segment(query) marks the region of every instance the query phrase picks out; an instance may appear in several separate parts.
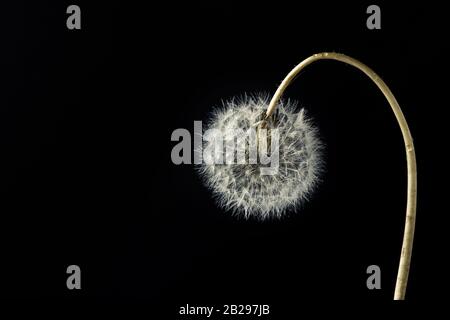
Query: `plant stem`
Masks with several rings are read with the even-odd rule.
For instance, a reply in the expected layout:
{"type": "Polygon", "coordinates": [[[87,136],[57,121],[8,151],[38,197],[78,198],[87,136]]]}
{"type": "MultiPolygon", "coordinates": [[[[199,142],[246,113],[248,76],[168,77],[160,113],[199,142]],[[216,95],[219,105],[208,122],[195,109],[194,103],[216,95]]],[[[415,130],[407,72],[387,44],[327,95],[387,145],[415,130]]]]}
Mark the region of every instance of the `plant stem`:
{"type": "Polygon", "coordinates": [[[370,68],[361,62],[346,55],[332,52],[328,53],[325,52],[312,55],[296,66],[284,79],[272,98],[266,113],[266,119],[273,113],[277,106],[279,100],[285,90],[303,68],[316,61],[327,59],[343,62],[357,68],[367,75],[377,86],[382,92],[389,103],[399,124],[402,133],[406,151],[408,184],[407,187],[407,201],[405,227],[402,247],[394,296],[394,300],[404,300],[410,266],[414,234],[416,215],[417,191],[417,178],[416,159],[412,137],[405,118],[401,109],[393,94],[383,80],[370,68]]]}

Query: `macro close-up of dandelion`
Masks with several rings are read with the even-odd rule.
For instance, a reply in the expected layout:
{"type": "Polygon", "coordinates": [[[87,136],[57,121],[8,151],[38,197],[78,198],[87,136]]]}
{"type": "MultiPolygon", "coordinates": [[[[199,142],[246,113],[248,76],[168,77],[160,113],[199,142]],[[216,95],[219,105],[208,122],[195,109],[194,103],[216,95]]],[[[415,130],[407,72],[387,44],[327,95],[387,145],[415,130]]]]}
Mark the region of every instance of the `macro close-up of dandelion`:
{"type": "Polygon", "coordinates": [[[269,104],[268,97],[260,96],[247,96],[238,101],[233,100],[225,104],[223,108],[215,111],[208,128],[214,135],[204,142],[204,150],[212,150],[218,139],[222,139],[224,147],[220,151],[219,159],[227,159],[227,154],[231,158],[229,162],[217,163],[217,161],[203,162],[200,170],[205,182],[215,195],[219,204],[226,210],[230,210],[245,217],[254,216],[261,219],[282,215],[289,208],[296,208],[307,198],[318,182],[321,165],[321,146],[316,129],[308,118],[304,109],[296,110],[296,103],[289,101],[280,103],[276,114],[267,121],[265,129],[256,132],[257,127],[262,120],[269,104]],[[269,160],[276,163],[265,163],[261,158],[262,151],[270,154],[269,160]],[[244,154],[243,162],[233,161],[238,154],[244,154]],[[255,148],[254,160],[251,164],[251,150],[252,144],[255,148]],[[234,146],[232,152],[226,149],[227,146],[234,146]],[[250,140],[254,132],[255,144],[250,140]],[[276,129],[276,136],[272,133],[276,129]]]}
{"type": "Polygon", "coordinates": [[[2,298],[25,301],[61,298],[76,310],[86,302],[121,302],[144,305],[151,319],[296,319],[323,311],[339,317],[340,306],[362,306],[362,318],[395,303],[406,309],[424,302],[446,299],[447,277],[435,277],[438,257],[447,251],[445,214],[447,158],[440,151],[447,143],[447,81],[440,80],[446,73],[448,28],[446,7],[413,2],[359,3],[336,1],[163,1],[156,6],[154,2],[100,1],[24,1],[7,1],[3,4],[1,65],[0,142],[3,163],[0,169],[0,203],[2,215],[2,298]]]}
{"type": "Polygon", "coordinates": [[[224,107],[215,111],[207,129],[212,132],[204,143],[204,149],[216,151],[201,166],[199,170],[206,184],[212,191],[219,205],[224,209],[248,217],[254,216],[260,219],[271,217],[280,217],[289,209],[295,209],[306,199],[317,184],[323,164],[321,160],[321,151],[323,147],[319,139],[317,130],[306,115],[304,109],[296,111],[296,103],[281,101],[282,93],[302,69],[315,61],[327,59],[343,62],[364,72],[378,87],[387,99],[398,122],[404,139],[408,170],[408,192],[404,238],[394,299],[399,300],[404,299],[410,264],[415,222],[417,181],[415,153],[412,138],[405,118],[393,94],[381,78],[371,69],[359,61],[343,54],[326,52],[312,55],[296,66],[285,78],[270,101],[263,97],[245,97],[242,101],[226,103],[224,107]],[[267,169],[267,163],[258,162],[250,163],[250,152],[245,151],[252,146],[251,135],[246,133],[256,127],[254,137],[256,149],[263,149],[262,153],[276,153],[275,163],[267,175],[262,172],[267,169]],[[230,152],[223,148],[216,149],[218,142],[232,147],[230,152]],[[234,159],[238,154],[242,155],[242,162],[224,161],[234,159]],[[275,139],[266,132],[272,130],[277,132],[275,139]]]}

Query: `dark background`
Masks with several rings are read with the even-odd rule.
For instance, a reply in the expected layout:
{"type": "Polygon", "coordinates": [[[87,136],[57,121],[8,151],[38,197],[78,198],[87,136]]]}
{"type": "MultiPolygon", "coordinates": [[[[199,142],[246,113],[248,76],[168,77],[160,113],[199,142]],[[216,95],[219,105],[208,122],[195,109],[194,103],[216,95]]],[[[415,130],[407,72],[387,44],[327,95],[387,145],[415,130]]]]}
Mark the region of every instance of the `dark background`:
{"type": "Polygon", "coordinates": [[[355,4],[304,1],[264,3],[223,2],[148,4],[112,1],[73,2],[82,8],[82,30],[66,29],[68,1],[29,1],[2,5],[0,22],[1,50],[0,140],[1,296],[20,298],[51,297],[77,301],[88,299],[146,302],[172,318],[183,304],[272,304],[274,317],[317,302],[386,301],[392,300],[403,232],[406,196],[406,164],[401,134],[390,107],[373,83],[358,70],[337,62],[322,61],[309,67],[290,87],[285,96],[300,101],[318,126],[326,148],[326,173],[314,197],[300,210],[277,221],[242,220],[218,208],[191,165],[175,166],[171,161],[171,132],[177,128],[193,130],[193,120],[206,120],[211,109],[227,99],[247,93],[264,92],[273,93],[284,76],[303,59],[316,52],[335,51],[356,57],[374,69],[389,85],[403,109],[415,139],[419,174],[417,226],[407,300],[420,301],[441,298],[448,280],[440,272],[445,272],[444,217],[449,209],[441,206],[446,188],[441,188],[447,141],[445,119],[447,79],[441,76],[445,67],[444,46],[448,39],[444,9],[428,2],[381,4],[382,30],[367,30],[366,25],[368,1],[355,4]],[[82,269],[82,290],[66,290],[66,268],[75,263],[82,269]],[[382,290],[366,289],[366,266],[378,264],[382,272],[382,290]]]}

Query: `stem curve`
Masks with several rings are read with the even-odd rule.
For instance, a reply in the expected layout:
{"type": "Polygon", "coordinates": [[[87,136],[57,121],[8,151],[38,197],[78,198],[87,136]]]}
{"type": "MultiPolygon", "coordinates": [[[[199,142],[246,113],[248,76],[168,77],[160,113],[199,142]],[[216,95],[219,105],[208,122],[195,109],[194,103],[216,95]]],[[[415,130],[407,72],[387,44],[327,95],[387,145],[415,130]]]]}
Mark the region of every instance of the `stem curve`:
{"type": "Polygon", "coordinates": [[[300,71],[315,61],[328,59],[342,62],[352,66],[360,70],[370,78],[374,82],[384,95],[391,107],[394,113],[400,127],[405,145],[407,165],[407,175],[408,179],[407,186],[407,200],[406,215],[404,233],[401,253],[394,295],[394,300],[404,300],[406,291],[411,259],[415,225],[417,201],[417,177],[416,158],[412,136],[403,113],[396,99],[387,85],[373,70],[361,62],[355,59],[343,54],[331,52],[324,52],[310,56],[297,65],[294,69],[289,72],[276,91],[270,102],[267,110],[265,119],[271,116],[275,110],[281,97],[286,89],[300,71]]]}

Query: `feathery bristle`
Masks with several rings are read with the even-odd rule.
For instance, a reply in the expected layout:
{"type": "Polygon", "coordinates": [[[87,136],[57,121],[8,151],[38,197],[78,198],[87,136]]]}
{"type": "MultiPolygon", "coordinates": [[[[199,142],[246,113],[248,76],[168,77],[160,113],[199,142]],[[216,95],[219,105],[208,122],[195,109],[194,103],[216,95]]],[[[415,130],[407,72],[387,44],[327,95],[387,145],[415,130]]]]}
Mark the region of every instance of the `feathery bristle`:
{"type": "MultiPolygon", "coordinates": [[[[234,143],[235,155],[242,151],[246,156],[246,163],[227,163],[227,154],[225,149],[220,151],[219,158],[225,159],[223,163],[203,162],[198,168],[206,184],[212,191],[221,207],[247,217],[254,216],[261,219],[272,217],[279,217],[290,208],[297,208],[310,194],[319,180],[319,175],[322,169],[321,155],[322,145],[317,135],[317,130],[306,117],[304,109],[296,112],[296,103],[289,101],[285,102],[281,101],[277,107],[277,112],[268,121],[268,132],[266,136],[270,136],[270,130],[277,129],[279,135],[278,154],[278,166],[275,174],[262,174],[262,168],[268,168],[271,164],[251,163],[248,157],[249,153],[250,135],[242,136],[242,132],[249,132],[262,117],[267,109],[269,101],[267,97],[261,96],[247,96],[241,101],[233,100],[225,103],[224,108],[215,110],[207,128],[210,132],[209,138],[203,142],[203,150],[214,150],[214,144],[217,139],[222,139],[225,146],[230,143],[234,143]]],[[[264,144],[260,135],[256,138],[260,146],[264,144]]]]}

